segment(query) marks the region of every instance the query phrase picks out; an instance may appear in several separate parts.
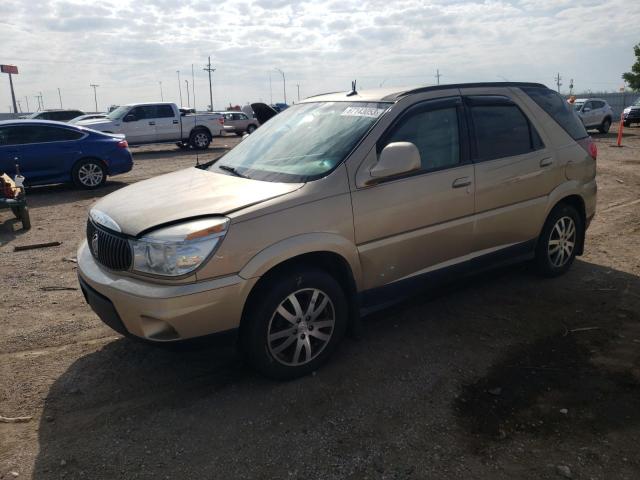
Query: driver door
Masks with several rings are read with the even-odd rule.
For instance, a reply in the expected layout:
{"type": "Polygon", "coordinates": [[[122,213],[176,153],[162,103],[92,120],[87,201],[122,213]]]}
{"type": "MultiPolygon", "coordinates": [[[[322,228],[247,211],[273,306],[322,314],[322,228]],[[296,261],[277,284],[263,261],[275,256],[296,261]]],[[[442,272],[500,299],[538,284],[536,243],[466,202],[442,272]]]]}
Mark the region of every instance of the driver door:
{"type": "Polygon", "coordinates": [[[125,135],[127,140],[130,144],[135,144],[148,143],[156,141],[156,130],[154,118],[155,108],[149,105],[135,107],[127,113],[124,117],[121,125],[122,131],[125,135]]]}
{"type": "MultiPolygon", "coordinates": [[[[401,280],[420,279],[421,275],[453,263],[470,253],[472,248],[474,201],[474,169],[469,160],[466,127],[461,99],[458,96],[419,103],[402,115],[379,140],[373,154],[378,154],[387,144],[395,142],[411,142],[417,147],[421,158],[421,169],[403,176],[388,178],[372,186],[357,189],[352,192],[352,200],[356,241],[361,263],[365,290],[393,284],[401,280]]],[[[360,168],[370,168],[366,161],[360,168]]]]}

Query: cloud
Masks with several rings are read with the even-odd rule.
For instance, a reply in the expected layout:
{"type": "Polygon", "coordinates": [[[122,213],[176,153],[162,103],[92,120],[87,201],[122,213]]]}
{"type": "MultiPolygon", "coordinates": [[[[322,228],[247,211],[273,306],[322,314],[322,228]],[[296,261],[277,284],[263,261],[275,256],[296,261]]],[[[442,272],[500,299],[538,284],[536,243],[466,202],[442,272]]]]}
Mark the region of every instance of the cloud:
{"type": "MultiPolygon", "coordinates": [[[[273,68],[285,70],[289,101],[300,84],[301,96],[345,88],[357,77],[360,88],[435,82],[435,71],[439,68],[445,82],[457,82],[508,79],[539,81],[550,85],[557,71],[583,89],[618,89],[621,75],[633,62],[632,45],[637,42],[637,20],[640,16],[640,3],[626,0],[337,0],[333,1],[243,0],[235,2],[213,2],[206,0],[35,0],[25,1],[3,0],[0,4],[0,38],[4,62],[18,64],[21,74],[14,79],[18,98],[31,97],[42,90],[47,108],[57,106],[57,88],[61,89],[65,106],[89,109],[94,101],[89,83],[99,83],[98,95],[101,106],[159,99],[161,81],[165,100],[179,99],[177,69],[181,72],[181,89],[186,78],[191,82],[192,63],[199,107],[204,108],[208,95],[208,78],[202,69],[209,54],[216,69],[213,75],[214,103],[218,105],[256,100],[282,100],[282,78],[273,68]]],[[[0,111],[11,104],[8,89],[0,86],[0,111]]]]}

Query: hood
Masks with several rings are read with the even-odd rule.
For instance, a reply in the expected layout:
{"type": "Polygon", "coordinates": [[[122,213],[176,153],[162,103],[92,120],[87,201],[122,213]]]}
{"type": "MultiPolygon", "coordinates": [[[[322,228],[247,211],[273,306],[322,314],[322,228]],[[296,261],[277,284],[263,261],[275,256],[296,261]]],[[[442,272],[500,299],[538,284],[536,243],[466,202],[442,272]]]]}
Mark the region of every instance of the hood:
{"type": "Polygon", "coordinates": [[[84,127],[89,128],[96,128],[102,126],[110,126],[114,123],[107,118],[99,118],[97,119],[91,119],[76,121],[75,125],[84,127]]]}
{"type": "Polygon", "coordinates": [[[260,124],[263,124],[274,116],[278,113],[276,110],[264,103],[252,103],[251,106],[254,112],[256,117],[260,124]]]}
{"type": "Polygon", "coordinates": [[[153,227],[185,219],[208,215],[223,215],[294,191],[300,188],[303,184],[266,182],[227,175],[194,168],[189,168],[136,183],[105,196],[95,204],[93,208],[105,214],[117,223],[123,233],[135,236],[153,227]]]}

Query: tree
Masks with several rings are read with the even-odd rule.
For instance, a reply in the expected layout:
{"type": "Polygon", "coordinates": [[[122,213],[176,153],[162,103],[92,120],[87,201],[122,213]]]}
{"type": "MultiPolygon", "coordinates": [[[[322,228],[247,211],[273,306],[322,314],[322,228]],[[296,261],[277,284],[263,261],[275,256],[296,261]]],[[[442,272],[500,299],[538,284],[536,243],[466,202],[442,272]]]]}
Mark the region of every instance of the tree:
{"type": "Polygon", "coordinates": [[[631,72],[627,72],[622,75],[622,77],[629,85],[632,90],[636,91],[640,91],[640,43],[634,46],[634,53],[636,57],[636,61],[631,68],[631,72]]]}

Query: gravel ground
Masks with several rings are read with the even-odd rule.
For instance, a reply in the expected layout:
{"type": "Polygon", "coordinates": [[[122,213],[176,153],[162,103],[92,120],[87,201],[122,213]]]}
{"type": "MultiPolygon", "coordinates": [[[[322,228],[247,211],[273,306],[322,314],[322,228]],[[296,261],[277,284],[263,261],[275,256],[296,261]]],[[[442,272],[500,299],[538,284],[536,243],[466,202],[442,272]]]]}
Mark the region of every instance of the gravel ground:
{"type": "MultiPolygon", "coordinates": [[[[105,327],[85,304],[76,282],[75,249],[83,237],[87,210],[97,198],[136,181],[194,165],[196,154],[165,146],[136,148],[134,170],[114,179],[98,192],[77,192],[67,186],[39,187],[28,192],[34,229],[23,234],[7,211],[0,212],[0,416],[33,416],[26,423],[0,423],[0,478],[168,478],[417,479],[428,478],[635,479],[640,477],[640,223],[640,128],[628,129],[623,148],[612,148],[616,135],[594,135],[600,151],[598,162],[599,211],[588,233],[585,254],[564,277],[546,281],[534,275],[525,264],[466,278],[367,317],[365,335],[358,341],[347,339],[332,361],[314,375],[287,384],[268,381],[247,370],[231,350],[206,346],[169,350],[133,343],[105,327]],[[59,247],[13,253],[13,246],[55,240],[63,242],[59,247]],[[72,289],[47,291],[50,286],[72,289]]],[[[216,157],[238,142],[226,136],[200,157],[201,162],[216,157]]]]}

